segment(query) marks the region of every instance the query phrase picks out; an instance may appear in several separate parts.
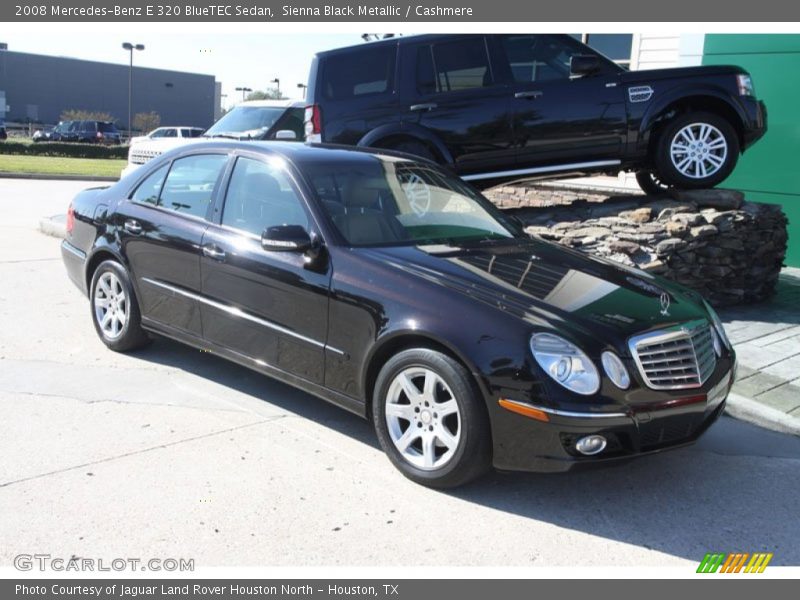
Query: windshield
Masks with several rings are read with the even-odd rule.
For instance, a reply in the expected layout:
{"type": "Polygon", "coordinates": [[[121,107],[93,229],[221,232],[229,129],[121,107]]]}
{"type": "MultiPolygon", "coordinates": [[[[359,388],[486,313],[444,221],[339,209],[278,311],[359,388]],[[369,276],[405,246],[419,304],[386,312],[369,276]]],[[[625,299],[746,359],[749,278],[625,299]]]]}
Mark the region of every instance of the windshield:
{"type": "Polygon", "coordinates": [[[446,174],[437,168],[403,159],[372,155],[365,155],[344,166],[340,161],[310,165],[303,170],[333,222],[346,241],[353,246],[381,246],[435,244],[456,244],[465,242],[512,238],[520,234],[514,224],[488,201],[457,178],[446,174]]]}
{"type": "Polygon", "coordinates": [[[234,108],[226,114],[210,128],[205,132],[204,137],[225,136],[247,138],[262,138],[281,116],[286,111],[286,107],[267,107],[239,106],[234,108]]]}

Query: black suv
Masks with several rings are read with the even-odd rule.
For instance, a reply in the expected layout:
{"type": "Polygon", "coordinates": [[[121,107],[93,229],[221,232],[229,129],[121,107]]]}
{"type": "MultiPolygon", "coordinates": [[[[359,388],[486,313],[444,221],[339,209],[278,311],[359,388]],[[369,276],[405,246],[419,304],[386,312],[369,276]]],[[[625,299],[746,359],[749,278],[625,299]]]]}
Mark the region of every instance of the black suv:
{"type": "Polygon", "coordinates": [[[72,121],[68,136],[64,136],[64,141],[75,141],[83,143],[120,144],[121,138],[119,131],[115,127],[114,123],[106,121],[84,120],[72,121]]]}
{"type": "Polygon", "coordinates": [[[712,187],[725,179],[735,167],[739,154],[761,137],[767,128],[765,104],[756,100],[749,73],[736,66],[708,66],[630,72],[568,35],[532,34],[503,34],[495,35],[426,35],[397,38],[319,53],[311,65],[305,121],[306,140],[393,149],[419,155],[448,166],[480,188],[514,180],[557,175],[634,170],[641,185],[651,192],[667,186],[686,188],[712,187]]]}

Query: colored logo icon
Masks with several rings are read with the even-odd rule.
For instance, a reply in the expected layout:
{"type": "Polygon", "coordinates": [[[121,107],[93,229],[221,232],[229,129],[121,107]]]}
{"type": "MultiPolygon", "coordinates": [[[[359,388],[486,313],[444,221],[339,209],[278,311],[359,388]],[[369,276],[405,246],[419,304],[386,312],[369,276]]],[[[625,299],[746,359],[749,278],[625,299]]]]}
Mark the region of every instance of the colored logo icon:
{"type": "Polygon", "coordinates": [[[707,553],[699,565],[696,571],[698,573],[763,573],[773,556],[773,553],[707,553]]]}

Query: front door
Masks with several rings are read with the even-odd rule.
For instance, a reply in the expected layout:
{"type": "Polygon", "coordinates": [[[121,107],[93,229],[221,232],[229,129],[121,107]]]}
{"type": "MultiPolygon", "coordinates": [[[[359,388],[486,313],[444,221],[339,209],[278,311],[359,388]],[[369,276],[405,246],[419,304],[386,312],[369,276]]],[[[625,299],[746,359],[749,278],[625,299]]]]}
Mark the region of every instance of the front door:
{"type": "Polygon", "coordinates": [[[499,61],[514,83],[510,95],[513,134],[517,151],[517,168],[596,162],[611,163],[620,159],[627,131],[627,120],[623,90],[619,84],[620,68],[601,56],[602,70],[596,74],[580,77],[572,77],[570,63],[573,55],[592,53],[591,49],[568,37],[539,34],[506,34],[499,36],[499,50],[504,57],[499,61]]]}
{"type": "Polygon", "coordinates": [[[129,262],[144,322],[197,337],[202,336],[201,321],[197,296],[200,292],[200,243],[208,224],[207,217],[228,159],[227,153],[210,153],[183,157],[163,166],[145,178],[128,199],[120,204],[114,216],[123,252],[129,262]]]}
{"type": "Polygon", "coordinates": [[[330,269],[308,269],[302,253],[265,250],[261,244],[261,235],[268,227],[280,225],[300,225],[313,232],[314,228],[301,195],[284,163],[259,155],[238,156],[232,171],[221,211],[203,237],[201,264],[203,301],[201,309],[205,339],[230,350],[264,368],[276,368],[315,383],[324,381],[324,356],[327,328],[330,269]]]}

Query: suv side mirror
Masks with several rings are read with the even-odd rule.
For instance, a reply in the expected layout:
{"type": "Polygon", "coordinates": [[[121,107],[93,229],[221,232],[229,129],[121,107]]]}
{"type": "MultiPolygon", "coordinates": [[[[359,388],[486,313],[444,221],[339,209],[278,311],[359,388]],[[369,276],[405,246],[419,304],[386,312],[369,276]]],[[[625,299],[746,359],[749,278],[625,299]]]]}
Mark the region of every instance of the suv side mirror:
{"type": "Polygon", "coordinates": [[[267,228],[262,234],[261,240],[262,247],[266,250],[274,251],[305,252],[312,248],[312,241],[310,235],[303,226],[297,225],[280,225],[267,228]]]}
{"type": "Polygon", "coordinates": [[[571,76],[576,77],[587,76],[595,74],[602,70],[602,64],[598,56],[591,54],[580,54],[576,55],[573,55],[570,60],[570,72],[571,76]]]}
{"type": "Polygon", "coordinates": [[[297,140],[297,135],[294,131],[290,130],[280,130],[276,132],[275,137],[276,140],[297,140]]]}

